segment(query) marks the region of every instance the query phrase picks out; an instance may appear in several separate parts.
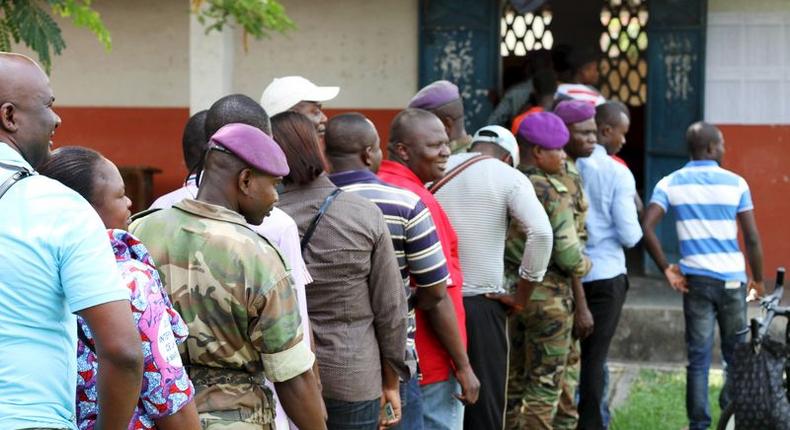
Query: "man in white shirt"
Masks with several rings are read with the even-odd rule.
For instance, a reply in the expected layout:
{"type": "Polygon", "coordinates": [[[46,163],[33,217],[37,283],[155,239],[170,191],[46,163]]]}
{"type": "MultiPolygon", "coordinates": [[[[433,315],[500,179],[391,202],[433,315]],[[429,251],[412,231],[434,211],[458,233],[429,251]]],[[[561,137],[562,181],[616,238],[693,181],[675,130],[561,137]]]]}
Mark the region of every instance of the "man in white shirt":
{"type": "Polygon", "coordinates": [[[458,237],[459,255],[464,276],[463,297],[466,319],[469,358],[474,371],[481,381],[481,395],[477,403],[466,407],[464,418],[464,429],[502,429],[503,425],[508,365],[507,310],[522,311],[529,298],[533,282],[541,282],[551,255],[553,235],[549,220],[528,178],[513,167],[519,162],[518,147],[514,136],[505,128],[495,125],[482,128],[473,137],[470,152],[453,155],[449,159],[444,178],[435,182],[431,188],[450,219],[458,237]],[[514,294],[506,294],[510,286],[504,284],[505,273],[503,257],[510,218],[516,223],[527,238],[519,273],[519,280],[514,294]]]}

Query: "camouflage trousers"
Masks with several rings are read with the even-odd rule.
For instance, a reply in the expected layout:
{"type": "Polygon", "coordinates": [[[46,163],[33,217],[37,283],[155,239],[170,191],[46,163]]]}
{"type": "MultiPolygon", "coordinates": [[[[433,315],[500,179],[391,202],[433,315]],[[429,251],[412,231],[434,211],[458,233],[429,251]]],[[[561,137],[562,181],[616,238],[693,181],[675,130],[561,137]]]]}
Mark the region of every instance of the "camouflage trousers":
{"type": "Polygon", "coordinates": [[[263,385],[262,374],[254,375],[241,371],[229,369],[223,369],[192,365],[188,367],[188,371],[196,390],[195,403],[198,410],[202,430],[274,430],[274,402],[271,390],[263,385]]]}
{"type": "Polygon", "coordinates": [[[506,429],[575,429],[579,420],[574,399],[579,377],[580,347],[578,341],[572,338],[574,303],[569,284],[562,282],[551,282],[557,279],[549,278],[549,282],[545,282],[536,287],[529,304],[522,312],[511,317],[510,325],[511,349],[508,385],[508,407],[506,421],[506,429]]]}
{"type": "Polygon", "coordinates": [[[274,424],[260,424],[247,422],[241,415],[239,411],[216,411],[214,412],[203,412],[199,414],[200,423],[203,430],[274,430],[274,424]]]}

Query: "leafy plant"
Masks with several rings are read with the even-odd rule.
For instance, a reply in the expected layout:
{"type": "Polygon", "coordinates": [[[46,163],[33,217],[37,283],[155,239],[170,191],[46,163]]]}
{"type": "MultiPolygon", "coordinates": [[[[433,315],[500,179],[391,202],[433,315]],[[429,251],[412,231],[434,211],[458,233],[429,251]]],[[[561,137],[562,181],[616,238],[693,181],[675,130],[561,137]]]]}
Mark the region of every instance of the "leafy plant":
{"type": "Polygon", "coordinates": [[[284,7],[278,2],[274,0],[192,0],[192,8],[199,22],[206,27],[206,35],[212,31],[222,31],[232,18],[243,30],[244,49],[247,49],[248,34],[258,40],[268,36],[270,31],[282,33],[295,28],[294,22],[286,15],[284,7]]]}
{"type": "Polygon", "coordinates": [[[91,8],[91,0],[0,0],[0,51],[10,51],[13,44],[23,43],[36,53],[41,63],[48,72],[51,68],[52,56],[61,54],[66,45],[60,28],[53,18],[53,15],[70,18],[74,25],[86,28],[96,35],[97,39],[107,50],[111,50],[111,38],[109,32],[101,20],[99,13],[91,8]]]}

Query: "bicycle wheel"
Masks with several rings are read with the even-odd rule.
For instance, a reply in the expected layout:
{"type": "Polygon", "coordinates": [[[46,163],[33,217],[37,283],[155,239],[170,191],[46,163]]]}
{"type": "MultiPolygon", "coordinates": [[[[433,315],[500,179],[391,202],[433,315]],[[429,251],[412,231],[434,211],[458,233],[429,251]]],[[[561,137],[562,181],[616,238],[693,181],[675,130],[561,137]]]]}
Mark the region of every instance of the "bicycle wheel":
{"type": "Polygon", "coordinates": [[[719,430],[735,430],[735,420],[734,416],[735,406],[733,401],[722,412],[720,416],[717,428],[719,430]]]}

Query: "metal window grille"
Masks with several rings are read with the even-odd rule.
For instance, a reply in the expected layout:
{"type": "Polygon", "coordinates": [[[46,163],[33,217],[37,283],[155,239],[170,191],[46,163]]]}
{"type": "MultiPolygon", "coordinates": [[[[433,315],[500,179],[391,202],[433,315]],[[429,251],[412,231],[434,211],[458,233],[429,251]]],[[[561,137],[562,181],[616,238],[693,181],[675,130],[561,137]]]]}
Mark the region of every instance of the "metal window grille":
{"type": "Polygon", "coordinates": [[[646,102],[647,94],[647,61],[645,57],[648,43],[646,27],[648,19],[648,10],[646,0],[604,0],[604,5],[599,18],[603,28],[600,38],[600,47],[605,57],[599,62],[599,70],[602,76],[601,91],[605,98],[614,98],[632,106],[641,106],[646,102]]]}
{"type": "Polygon", "coordinates": [[[526,14],[521,14],[514,10],[508,1],[504,9],[501,20],[501,39],[500,50],[501,56],[525,56],[528,51],[543,49],[551,49],[554,41],[550,26],[552,19],[552,11],[546,7],[526,14]]]}

